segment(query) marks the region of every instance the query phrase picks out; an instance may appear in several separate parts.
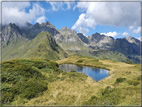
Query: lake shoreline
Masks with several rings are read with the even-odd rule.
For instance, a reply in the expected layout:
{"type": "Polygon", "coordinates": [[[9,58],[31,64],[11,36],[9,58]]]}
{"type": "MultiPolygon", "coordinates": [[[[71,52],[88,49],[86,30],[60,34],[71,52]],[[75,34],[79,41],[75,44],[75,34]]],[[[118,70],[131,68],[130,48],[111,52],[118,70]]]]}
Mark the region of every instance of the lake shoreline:
{"type": "Polygon", "coordinates": [[[92,67],[84,66],[80,66],[73,64],[61,64],[60,66],[59,64],[59,69],[60,69],[66,72],[73,72],[82,73],[88,76],[94,80],[98,82],[99,81],[103,79],[108,77],[109,75],[109,71],[105,69],[92,67]]]}

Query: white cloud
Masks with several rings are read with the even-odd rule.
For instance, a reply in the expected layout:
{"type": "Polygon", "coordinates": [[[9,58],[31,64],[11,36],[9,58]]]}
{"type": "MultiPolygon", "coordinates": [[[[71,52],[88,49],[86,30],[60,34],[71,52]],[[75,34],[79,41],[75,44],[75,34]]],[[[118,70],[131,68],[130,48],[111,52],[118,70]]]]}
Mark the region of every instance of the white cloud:
{"type": "Polygon", "coordinates": [[[63,9],[62,5],[64,4],[61,2],[49,2],[49,3],[51,6],[53,11],[58,11],[59,9],[63,9]]]}
{"type": "Polygon", "coordinates": [[[114,37],[118,35],[118,33],[114,31],[114,32],[103,33],[99,33],[102,35],[114,37]]]}
{"type": "Polygon", "coordinates": [[[13,3],[14,2],[3,2],[2,5],[2,24],[6,24],[13,23],[19,24],[20,26],[24,26],[26,22],[33,22],[34,20],[34,22],[38,19],[36,18],[43,17],[45,15],[45,11],[44,8],[42,8],[39,4],[35,3],[33,4],[31,10],[30,8],[28,12],[27,13],[25,9],[30,6],[30,3],[26,2],[15,2],[15,6],[13,3]]]}
{"type": "MultiPolygon", "coordinates": [[[[49,4],[50,4],[53,11],[64,10],[66,10],[71,9],[71,5],[75,3],[73,2],[49,2],[49,4]]],[[[69,0],[65,0],[67,1],[69,0]]]]}
{"type": "Polygon", "coordinates": [[[129,26],[130,31],[131,30],[134,29],[134,26],[129,26]]]}
{"type": "Polygon", "coordinates": [[[133,30],[133,33],[140,33],[142,31],[142,27],[138,27],[138,28],[133,30]]]}
{"type": "Polygon", "coordinates": [[[80,27],[79,30],[79,32],[82,32],[86,37],[86,35],[89,31],[89,29],[87,28],[80,27]]]}
{"type": "Polygon", "coordinates": [[[19,2],[2,2],[2,6],[5,7],[14,8],[18,8],[20,10],[24,9],[30,6],[30,2],[21,2],[23,3],[19,2]]]}
{"type": "MultiPolygon", "coordinates": [[[[86,23],[83,21],[86,20],[92,20],[92,23],[88,23],[94,26],[91,26],[93,29],[97,24],[104,25],[120,26],[139,26],[140,24],[140,3],[136,2],[78,2],[76,6],[73,9],[78,8],[83,12],[84,16],[84,20],[79,17],[75,24],[74,24],[72,28],[75,28],[77,30],[80,26],[85,28],[89,27],[87,23],[84,27],[82,23],[86,23]]],[[[80,17],[82,15],[81,13],[80,17]]]]}
{"type": "Polygon", "coordinates": [[[45,22],[45,18],[46,20],[45,16],[41,16],[43,17],[39,17],[36,22],[40,23],[45,22]]]}
{"type": "Polygon", "coordinates": [[[75,26],[72,26],[73,31],[74,30],[78,30],[76,31],[83,33],[84,34],[89,32],[88,26],[90,28],[96,29],[95,28],[95,26],[96,24],[93,18],[88,16],[85,15],[87,14],[82,13],[79,17],[79,18],[74,25],[75,26]],[[89,18],[88,19],[88,17],[89,17],[89,18]],[[82,32],[82,31],[83,31],[84,32],[82,32]]]}
{"type": "Polygon", "coordinates": [[[123,36],[128,36],[130,34],[127,32],[122,33],[123,36]]]}

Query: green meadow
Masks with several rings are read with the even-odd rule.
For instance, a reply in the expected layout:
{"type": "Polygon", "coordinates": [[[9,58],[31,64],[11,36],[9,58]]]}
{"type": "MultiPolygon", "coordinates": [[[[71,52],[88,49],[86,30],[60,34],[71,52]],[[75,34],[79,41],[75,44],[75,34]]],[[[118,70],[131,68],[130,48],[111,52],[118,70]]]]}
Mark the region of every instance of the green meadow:
{"type": "Polygon", "coordinates": [[[97,59],[90,57],[79,56],[75,55],[61,60],[56,61],[52,61],[45,59],[18,59],[6,61],[2,62],[2,72],[1,76],[2,84],[2,101],[3,105],[129,105],[140,105],[141,101],[141,79],[140,64],[132,64],[113,61],[105,59],[97,59]],[[75,72],[65,72],[57,68],[59,65],[64,63],[69,64],[74,64],[82,66],[87,66],[107,69],[110,71],[108,77],[97,82],[92,79],[84,74],[75,72]]]}

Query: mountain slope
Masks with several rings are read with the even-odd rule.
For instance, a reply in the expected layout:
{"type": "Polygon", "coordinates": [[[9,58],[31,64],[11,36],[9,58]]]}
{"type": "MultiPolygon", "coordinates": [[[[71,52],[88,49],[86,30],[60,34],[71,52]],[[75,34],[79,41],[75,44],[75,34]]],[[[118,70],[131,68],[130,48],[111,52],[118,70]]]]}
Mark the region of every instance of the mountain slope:
{"type": "Polygon", "coordinates": [[[70,30],[68,27],[64,27],[60,30],[60,34],[56,34],[54,37],[57,42],[64,50],[71,51],[79,51],[87,49],[86,48],[85,44],[84,44],[78,36],[76,32],[74,30],[70,30]]]}
{"type": "Polygon", "coordinates": [[[113,38],[108,36],[102,35],[96,32],[97,33],[93,34],[88,37],[89,41],[89,45],[94,47],[98,47],[99,49],[103,49],[107,50],[112,48],[114,44],[114,39],[113,38]]]}
{"type": "MultiPolygon", "coordinates": [[[[137,39],[131,36],[130,36],[127,38],[120,38],[114,39],[113,37],[102,35],[98,33],[94,33],[96,34],[93,34],[89,36],[88,35],[88,39],[89,43],[88,41],[89,48],[97,50],[98,51],[89,51],[92,55],[96,57],[97,56],[99,56],[101,58],[105,57],[105,58],[114,59],[112,58],[110,56],[110,52],[112,55],[112,56],[116,55],[117,58],[114,58],[119,60],[118,61],[122,60],[124,61],[123,59],[127,59],[127,57],[130,61],[131,60],[135,63],[140,63],[140,48],[141,42],[137,39]],[[119,56],[124,56],[125,54],[125,58],[119,56]],[[104,54],[101,53],[104,52],[104,54]],[[117,53],[119,53],[119,54],[115,54],[117,53]],[[122,55],[119,55],[120,53],[122,55]],[[106,53],[107,52],[109,53],[106,53]]],[[[124,60],[126,61],[128,60],[124,60]]]]}
{"type": "Polygon", "coordinates": [[[19,27],[14,24],[10,23],[10,24],[3,28],[2,30],[2,34],[1,39],[3,42],[2,43],[2,47],[4,47],[10,44],[10,43],[14,45],[18,42],[18,40],[22,39],[22,37],[19,27]]]}
{"type": "Polygon", "coordinates": [[[33,25],[29,23],[26,24],[26,26],[20,29],[22,33],[22,36],[31,40],[32,39],[36,37],[40,32],[46,32],[47,31],[48,32],[53,36],[59,33],[59,31],[54,27],[56,26],[54,26],[49,22],[47,21],[45,24],[44,22],[40,24],[38,23],[37,23],[33,25]]]}
{"type": "Polygon", "coordinates": [[[21,56],[19,52],[17,51],[21,49],[20,48],[22,49],[23,46],[28,42],[29,42],[27,39],[23,38],[19,29],[19,27],[14,24],[12,24],[10,23],[9,25],[5,26],[2,30],[2,35],[1,39],[3,40],[1,40],[2,44],[1,42],[2,46],[0,47],[2,50],[2,60],[6,60],[11,59],[18,57],[19,57],[21,56]]]}
{"type": "Polygon", "coordinates": [[[65,53],[64,50],[57,44],[52,36],[52,35],[47,32],[42,32],[36,36],[28,45],[27,43],[28,49],[27,53],[23,55],[23,57],[30,58],[35,58],[33,57],[40,58],[55,59],[55,60],[57,59],[61,59],[65,57],[67,57],[66,51],[65,53]]]}
{"type": "Polygon", "coordinates": [[[47,32],[42,32],[32,40],[27,40],[23,38],[20,40],[18,40],[17,44],[14,45],[16,46],[11,46],[10,44],[7,46],[3,48],[2,49],[2,60],[7,60],[17,58],[43,58],[43,59],[45,58],[53,60],[61,59],[65,57],[67,57],[67,55],[65,51],[59,46],[58,45],[55,41],[53,37],[47,32]]]}
{"type": "MultiPolygon", "coordinates": [[[[40,40],[41,39],[34,40],[40,32],[45,32],[45,31],[49,32],[56,41],[57,42],[53,42],[53,44],[58,45],[57,44],[62,48],[69,54],[71,55],[76,54],[84,56],[90,56],[95,57],[99,55],[99,51],[101,55],[107,57],[108,54],[104,54],[102,55],[102,51],[107,52],[111,51],[111,54],[113,51],[113,55],[117,55],[114,53],[119,53],[126,56],[129,59],[136,63],[140,63],[140,48],[141,42],[137,39],[133,37],[124,38],[120,38],[114,39],[113,37],[102,35],[98,33],[93,34],[87,37],[80,33],[76,33],[75,31],[68,28],[69,27],[64,27],[60,30],[59,30],[49,22],[48,21],[45,23],[40,23],[42,24],[37,23],[33,25],[29,23],[24,27],[19,27],[14,24],[12,24],[6,25],[2,27],[2,39],[1,37],[2,43],[2,47],[3,51],[2,56],[4,60],[15,58],[19,58],[22,56],[26,57],[33,56],[29,54],[35,54],[35,56],[40,57],[38,56],[44,57],[51,56],[47,58],[51,58],[52,54],[45,54],[44,52],[51,53],[52,50],[54,54],[55,53],[57,53],[53,59],[58,59],[60,56],[60,58],[65,55],[62,54],[63,50],[61,53],[61,57],[60,55],[56,49],[55,50],[51,48],[50,51],[48,49],[44,48],[47,47],[44,42],[44,47],[40,45],[43,44],[40,40]],[[36,50],[40,50],[39,54],[36,50]],[[39,42],[39,47],[36,47],[39,42]],[[40,47],[44,49],[42,49],[38,48],[40,47]],[[36,53],[32,53],[32,51],[34,52],[36,53]],[[32,49],[35,48],[37,49],[32,49]],[[97,55],[96,53],[97,50],[97,55]]],[[[47,38],[42,37],[44,38],[42,41],[46,40],[47,38]]]]}
{"type": "Polygon", "coordinates": [[[81,33],[79,33],[77,34],[82,41],[87,44],[89,43],[89,42],[88,38],[81,33]]]}

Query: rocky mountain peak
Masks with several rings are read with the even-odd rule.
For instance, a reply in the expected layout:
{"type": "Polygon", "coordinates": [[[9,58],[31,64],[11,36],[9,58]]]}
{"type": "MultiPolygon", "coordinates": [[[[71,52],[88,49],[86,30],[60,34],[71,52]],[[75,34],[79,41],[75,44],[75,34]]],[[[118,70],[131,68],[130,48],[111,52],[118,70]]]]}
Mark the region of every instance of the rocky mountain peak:
{"type": "Polygon", "coordinates": [[[6,27],[13,29],[17,30],[15,29],[19,30],[17,28],[19,27],[15,25],[17,24],[11,23],[6,27]]]}
{"type": "Polygon", "coordinates": [[[40,27],[40,24],[38,22],[33,26],[37,27],[40,27]]]}
{"type": "Polygon", "coordinates": [[[133,43],[139,45],[140,45],[140,41],[137,39],[131,36],[130,36],[127,38],[126,39],[129,43],[133,43]]]}
{"type": "Polygon", "coordinates": [[[4,47],[5,46],[9,44],[9,42],[14,40],[13,44],[15,44],[15,43],[17,39],[17,38],[21,38],[22,36],[21,35],[21,31],[20,33],[19,27],[14,24],[11,23],[8,25],[4,28],[3,27],[2,33],[2,37],[1,35],[2,39],[1,37],[2,41],[6,42],[4,43],[4,47]]]}
{"type": "Polygon", "coordinates": [[[89,42],[88,38],[81,33],[79,33],[77,34],[82,41],[87,44],[89,43],[89,42]]]}
{"type": "Polygon", "coordinates": [[[69,31],[73,31],[66,26],[62,28],[61,27],[61,31],[67,31],[65,32],[69,31]]]}
{"type": "Polygon", "coordinates": [[[73,30],[69,29],[66,25],[65,27],[61,28],[61,32],[68,35],[68,34],[72,34],[72,36],[76,36],[77,34],[75,30],[73,30]]]}
{"type": "Polygon", "coordinates": [[[28,22],[26,22],[27,27],[28,26],[32,26],[32,24],[28,22]]]}
{"type": "Polygon", "coordinates": [[[47,20],[46,25],[53,25],[48,21],[47,20]]]}

